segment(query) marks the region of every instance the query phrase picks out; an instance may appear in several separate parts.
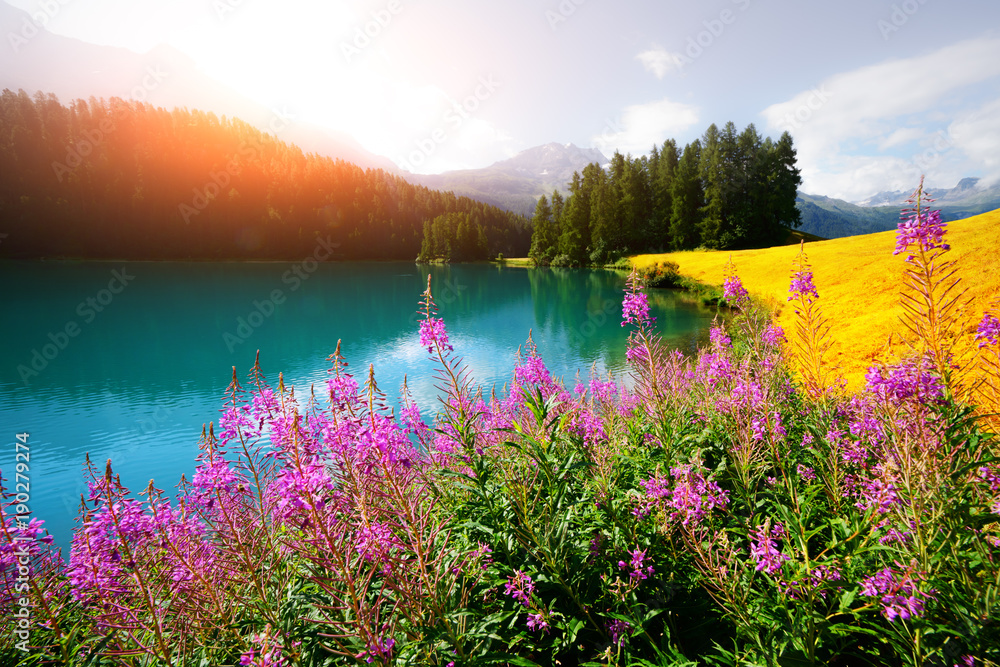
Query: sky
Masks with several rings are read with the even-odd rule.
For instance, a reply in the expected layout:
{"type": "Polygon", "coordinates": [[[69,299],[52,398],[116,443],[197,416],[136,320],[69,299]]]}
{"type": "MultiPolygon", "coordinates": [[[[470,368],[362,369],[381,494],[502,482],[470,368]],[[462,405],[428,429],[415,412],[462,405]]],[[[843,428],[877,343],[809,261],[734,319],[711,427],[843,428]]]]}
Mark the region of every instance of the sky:
{"type": "Polygon", "coordinates": [[[788,130],[794,139],[805,192],[857,201],[884,190],[913,190],[923,173],[929,187],[953,187],[962,177],[980,176],[983,184],[1000,180],[1000,3],[995,0],[705,0],[697,2],[674,0],[325,0],[5,0],[43,20],[45,30],[94,44],[123,47],[142,54],[164,44],[189,56],[206,75],[260,104],[284,110],[295,119],[352,135],[365,148],[416,174],[484,167],[536,145],[556,142],[639,156],[672,137],[682,146],[702,135],[709,124],[755,125],[761,134],[775,138],[788,130]]]}

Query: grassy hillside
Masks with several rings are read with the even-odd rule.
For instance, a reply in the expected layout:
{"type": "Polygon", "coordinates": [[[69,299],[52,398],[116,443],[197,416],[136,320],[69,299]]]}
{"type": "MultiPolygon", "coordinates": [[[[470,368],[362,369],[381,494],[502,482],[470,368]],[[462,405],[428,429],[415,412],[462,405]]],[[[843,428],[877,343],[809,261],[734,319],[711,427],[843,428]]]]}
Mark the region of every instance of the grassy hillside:
{"type": "MultiPolygon", "coordinates": [[[[834,343],[831,358],[853,389],[862,384],[867,367],[877,360],[902,352],[899,296],[904,270],[904,255],[893,256],[896,232],[891,231],[874,234],[809,243],[805,249],[812,266],[824,314],[829,319],[834,343]]],[[[636,256],[633,261],[639,268],[664,259],[677,262],[681,273],[710,284],[721,284],[724,278],[724,267],[731,256],[743,282],[751,292],[769,301],[779,309],[778,321],[787,330],[791,329],[793,314],[786,304],[793,259],[798,252],[797,245],[764,249],[728,252],[683,252],[636,256]]],[[[960,320],[966,323],[966,333],[973,332],[987,305],[1000,294],[1000,214],[999,210],[948,223],[946,239],[953,249],[945,257],[957,262],[958,274],[970,300],[967,312],[960,320]]]]}

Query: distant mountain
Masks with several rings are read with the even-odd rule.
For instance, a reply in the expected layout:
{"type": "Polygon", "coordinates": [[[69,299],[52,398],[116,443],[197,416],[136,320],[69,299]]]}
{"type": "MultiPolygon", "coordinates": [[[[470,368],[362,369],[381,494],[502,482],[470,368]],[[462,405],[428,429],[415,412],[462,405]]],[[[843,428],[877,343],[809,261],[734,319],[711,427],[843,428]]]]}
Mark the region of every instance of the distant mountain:
{"type": "Polygon", "coordinates": [[[603,166],[608,163],[608,159],[597,149],[584,149],[571,144],[549,143],[522,151],[513,157],[481,169],[461,170],[432,175],[406,175],[407,180],[436,190],[449,191],[531,216],[538,198],[543,194],[548,195],[554,190],[567,191],[574,172],[581,172],[587,165],[595,162],[603,166]]]}
{"type": "Polygon", "coordinates": [[[166,109],[181,108],[210,110],[217,114],[240,118],[261,130],[276,135],[280,140],[298,145],[304,151],[351,162],[365,168],[380,168],[392,172],[400,171],[389,159],[370,153],[350,136],[313,125],[294,122],[294,110],[272,109],[253,101],[205,74],[188,56],[168,46],[158,46],[143,55],[121,48],[101,46],[54,34],[37,26],[30,14],[0,1],[0,35],[4,36],[4,48],[0,48],[0,89],[25,90],[30,96],[39,91],[55,94],[63,104],[69,105],[76,99],[120,97],[125,100],[146,102],[166,109]]]}
{"type": "MultiPolygon", "coordinates": [[[[880,232],[896,228],[901,211],[912,192],[881,192],[861,202],[854,203],[822,196],[799,193],[796,204],[802,214],[802,231],[826,238],[836,238],[880,232]]],[[[979,178],[963,178],[955,188],[932,188],[925,191],[934,199],[933,208],[941,210],[942,219],[946,222],[961,219],[1000,208],[1000,183],[984,188],[978,187],[979,178]]]]}
{"type": "MultiPolygon", "coordinates": [[[[975,199],[981,203],[988,201],[1000,201],[1000,182],[989,188],[978,188],[980,178],[968,177],[960,180],[955,188],[928,188],[924,191],[939,204],[964,205],[975,199]]],[[[864,200],[855,202],[858,206],[867,207],[889,206],[902,207],[912,193],[912,191],[886,191],[878,193],[864,200]]]]}

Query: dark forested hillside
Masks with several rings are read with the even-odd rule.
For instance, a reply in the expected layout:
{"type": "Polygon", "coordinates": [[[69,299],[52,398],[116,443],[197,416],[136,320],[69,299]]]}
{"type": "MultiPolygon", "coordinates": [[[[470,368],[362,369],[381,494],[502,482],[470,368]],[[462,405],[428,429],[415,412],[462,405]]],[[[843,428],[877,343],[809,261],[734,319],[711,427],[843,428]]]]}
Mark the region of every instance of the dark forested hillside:
{"type": "Polygon", "coordinates": [[[536,207],[530,256],[539,264],[574,265],[603,262],[625,254],[705,247],[715,249],[762,247],[783,242],[788,228],[800,226],[800,214],[794,203],[800,179],[791,137],[786,131],[777,142],[760,136],[752,124],[739,133],[731,121],[720,130],[712,124],[701,138],[680,149],[672,138],[664,142],[662,148],[654,146],[650,155],[636,158],[615,153],[606,172],[594,163],[573,176],[565,202],[557,192],[553,203],[543,196],[536,207]]]}
{"type": "Polygon", "coordinates": [[[0,97],[0,232],[6,234],[0,247],[0,257],[55,257],[165,259],[293,259],[312,254],[348,259],[413,259],[420,253],[425,223],[445,215],[475,240],[475,258],[497,255],[524,256],[532,234],[527,218],[463,197],[415,186],[382,170],[363,170],[352,164],[301,151],[241,121],[185,108],[171,111],[121,99],[76,101],[65,107],[54,96],[5,90],[0,97]]]}

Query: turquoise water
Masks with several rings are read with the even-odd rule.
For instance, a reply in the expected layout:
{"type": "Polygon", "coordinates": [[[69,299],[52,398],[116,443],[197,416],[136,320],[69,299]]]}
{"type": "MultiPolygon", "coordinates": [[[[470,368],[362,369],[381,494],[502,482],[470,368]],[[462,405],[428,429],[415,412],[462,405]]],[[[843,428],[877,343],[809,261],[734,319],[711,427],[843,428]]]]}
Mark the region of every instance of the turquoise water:
{"type": "MultiPolygon", "coordinates": [[[[508,268],[490,265],[420,266],[410,263],[338,263],[301,265],[281,263],[168,263],[0,262],[0,464],[6,489],[12,486],[17,433],[28,432],[30,504],[33,516],[43,518],[59,545],[67,549],[85,484],[82,469],[87,452],[101,471],[108,459],[130,490],[143,490],[152,478],[159,489],[172,490],[184,473],[190,479],[203,425],[216,420],[234,367],[243,382],[258,350],[266,378],[276,386],[279,372],[300,391],[326,379],[327,359],[342,339],[342,352],[362,382],[371,363],[380,389],[396,400],[406,373],[411,391],[427,417],[436,404],[432,365],[419,345],[417,305],[431,273],[434,293],[456,352],[464,357],[478,383],[501,390],[512,371],[517,350],[530,334],[547,366],[572,388],[577,372],[586,379],[591,368],[624,376],[626,329],[620,326],[624,274],[606,271],[508,268]]],[[[689,351],[706,339],[714,311],[685,302],[670,292],[657,292],[650,299],[658,330],[674,345],[689,351]]]]}

